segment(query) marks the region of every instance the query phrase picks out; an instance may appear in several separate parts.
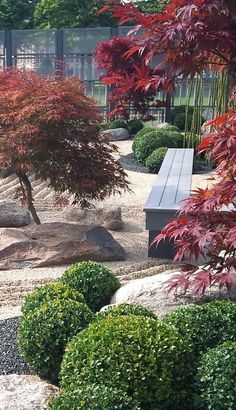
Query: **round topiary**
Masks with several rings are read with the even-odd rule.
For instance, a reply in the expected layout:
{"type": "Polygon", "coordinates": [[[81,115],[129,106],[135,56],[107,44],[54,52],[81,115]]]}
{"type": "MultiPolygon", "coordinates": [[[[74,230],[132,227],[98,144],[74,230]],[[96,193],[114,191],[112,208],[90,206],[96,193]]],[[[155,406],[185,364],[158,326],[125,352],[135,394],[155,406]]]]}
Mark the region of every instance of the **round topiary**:
{"type": "Polygon", "coordinates": [[[121,119],[116,119],[116,120],[109,122],[106,124],[106,128],[109,129],[123,128],[127,128],[127,125],[125,121],[121,119]]]}
{"type": "Polygon", "coordinates": [[[136,145],[135,150],[135,156],[139,162],[145,164],[145,162],[148,156],[152,154],[152,152],[158,148],[163,147],[176,147],[176,143],[173,142],[169,136],[168,132],[163,131],[165,130],[160,129],[160,130],[156,129],[140,138],[136,145]]]}
{"type": "Polygon", "coordinates": [[[188,108],[184,105],[179,105],[181,106],[177,106],[171,109],[170,114],[170,120],[171,124],[174,124],[175,117],[179,114],[186,114],[186,109],[188,113],[188,115],[192,117],[194,111],[194,107],[192,106],[188,106],[188,108]]]}
{"type": "Polygon", "coordinates": [[[134,154],[135,156],[136,152],[136,147],[140,139],[142,139],[143,135],[149,134],[148,133],[153,131],[153,128],[149,127],[144,127],[143,129],[138,132],[135,136],[133,140],[132,147],[132,151],[134,154]]]}
{"type": "Polygon", "coordinates": [[[190,306],[178,308],[177,310],[164,317],[163,322],[170,325],[173,325],[180,334],[187,339],[189,343],[197,354],[205,352],[207,348],[212,348],[225,341],[236,341],[236,303],[231,301],[225,301],[215,301],[199,306],[190,306]]]}
{"type": "Polygon", "coordinates": [[[50,299],[45,303],[22,316],[20,323],[18,335],[18,341],[21,353],[27,363],[41,376],[47,378],[53,382],[57,383],[62,358],[64,353],[65,346],[69,339],[87,326],[93,320],[94,316],[90,309],[86,305],[71,299],[58,299],[50,299]]]}
{"type": "Polygon", "coordinates": [[[48,302],[53,299],[65,299],[63,300],[71,299],[81,303],[85,303],[84,296],[80,293],[70,288],[61,282],[57,282],[53,284],[47,284],[42,286],[27,296],[26,297],[22,306],[21,310],[23,313],[27,313],[39,307],[43,304],[48,302]]]}
{"type": "Polygon", "coordinates": [[[169,148],[163,147],[161,147],[152,152],[152,154],[146,159],[145,166],[147,167],[148,171],[154,173],[158,173],[159,170],[161,166],[165,156],[168,149],[169,148]]]}
{"type": "Polygon", "coordinates": [[[114,317],[110,320],[105,319],[91,324],[88,329],[82,332],[68,343],[61,367],[61,387],[73,391],[79,383],[97,383],[109,386],[116,386],[125,391],[131,396],[138,400],[143,410],[169,409],[174,408],[189,409],[188,392],[187,388],[192,367],[192,358],[185,340],[172,328],[155,319],[131,315],[114,317]]]}
{"type": "MultiPolygon", "coordinates": [[[[181,131],[185,131],[186,118],[186,114],[184,113],[180,113],[176,115],[174,119],[174,125],[178,127],[181,131]]],[[[187,130],[190,130],[191,128],[192,121],[193,115],[189,113],[188,112],[187,121],[187,130]]]]}
{"type": "Polygon", "coordinates": [[[201,356],[198,371],[196,375],[196,383],[197,393],[195,399],[195,408],[199,410],[211,409],[214,410],[232,410],[236,409],[236,385],[235,381],[236,377],[236,342],[226,342],[213,349],[211,349],[201,356]]]}
{"type": "Polygon", "coordinates": [[[170,140],[174,141],[173,142],[173,146],[175,143],[178,148],[183,148],[184,144],[184,138],[183,134],[179,131],[167,130],[170,140]]]}
{"type": "Polygon", "coordinates": [[[143,129],[143,126],[144,128],[142,121],[140,119],[134,118],[136,119],[132,119],[127,122],[127,127],[131,135],[136,135],[139,131],[143,129]]]}
{"type": "Polygon", "coordinates": [[[112,296],[119,288],[120,284],[117,278],[113,275],[112,271],[105,266],[99,263],[91,261],[87,261],[74,264],[68,269],[64,273],[61,278],[61,281],[73,289],[82,293],[85,298],[86,302],[90,308],[94,311],[98,311],[105,305],[109,303],[112,296]]]}
{"type": "Polygon", "coordinates": [[[169,124],[164,127],[160,129],[162,129],[166,131],[180,132],[180,129],[176,126],[169,124]]]}
{"type": "Polygon", "coordinates": [[[122,303],[117,305],[113,305],[109,308],[103,311],[99,312],[95,315],[95,321],[100,320],[107,318],[107,319],[111,319],[114,317],[128,315],[133,315],[137,316],[150,317],[157,320],[157,316],[150,310],[140,305],[136,304],[135,304],[122,303]]]}
{"type": "Polygon", "coordinates": [[[115,387],[110,387],[103,385],[95,384],[83,385],[79,387],[74,391],[70,392],[70,391],[63,392],[49,404],[49,410],[141,410],[139,405],[137,401],[128,396],[127,393],[115,387]]]}

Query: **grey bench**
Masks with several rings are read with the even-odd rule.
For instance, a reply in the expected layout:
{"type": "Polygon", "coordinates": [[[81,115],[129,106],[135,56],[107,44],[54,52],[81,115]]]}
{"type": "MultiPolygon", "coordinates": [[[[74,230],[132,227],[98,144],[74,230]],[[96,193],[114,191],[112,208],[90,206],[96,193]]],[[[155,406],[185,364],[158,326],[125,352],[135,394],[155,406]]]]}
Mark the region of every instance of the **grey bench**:
{"type": "Polygon", "coordinates": [[[149,230],[149,238],[148,257],[173,259],[175,253],[172,242],[166,241],[161,241],[158,246],[154,245],[150,246],[151,243],[166,224],[176,216],[176,212],[180,209],[180,202],[190,196],[192,176],[194,149],[168,149],[165,157],[156,179],[155,183],[150,193],[144,208],[146,215],[146,229],[149,230]]]}

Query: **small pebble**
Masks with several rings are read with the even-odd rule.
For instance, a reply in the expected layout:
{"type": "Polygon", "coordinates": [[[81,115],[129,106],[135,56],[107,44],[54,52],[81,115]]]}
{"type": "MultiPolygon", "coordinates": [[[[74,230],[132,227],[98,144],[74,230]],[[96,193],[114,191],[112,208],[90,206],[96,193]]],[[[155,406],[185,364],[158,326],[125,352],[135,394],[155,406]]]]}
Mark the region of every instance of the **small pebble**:
{"type": "Polygon", "coordinates": [[[19,325],[19,317],[15,317],[0,321],[0,375],[17,374],[32,374],[32,370],[30,370],[28,366],[21,357],[18,349],[17,342],[17,333],[19,325]]]}

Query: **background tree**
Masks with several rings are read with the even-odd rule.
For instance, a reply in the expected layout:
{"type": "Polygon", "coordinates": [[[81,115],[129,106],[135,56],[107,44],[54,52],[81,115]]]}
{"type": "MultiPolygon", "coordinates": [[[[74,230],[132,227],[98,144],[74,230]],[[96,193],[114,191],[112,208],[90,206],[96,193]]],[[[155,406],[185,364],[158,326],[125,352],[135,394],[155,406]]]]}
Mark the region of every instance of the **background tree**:
{"type": "Polygon", "coordinates": [[[0,73],[0,165],[11,167],[18,177],[20,182],[22,198],[27,205],[36,223],[40,223],[33,202],[33,192],[28,173],[33,171],[38,179],[47,180],[49,185],[60,194],[66,191],[74,195],[74,203],[80,203],[83,207],[89,200],[102,200],[109,195],[119,192],[128,187],[126,175],[120,165],[114,159],[115,146],[109,144],[106,139],[100,135],[99,130],[100,118],[96,111],[95,102],[86,96],[78,82],[77,78],[68,79],[64,78],[59,81],[54,77],[47,81],[34,73],[13,70],[0,73]]]}
{"type": "Polygon", "coordinates": [[[42,28],[67,28],[107,26],[117,25],[117,19],[109,18],[112,13],[106,12],[102,15],[96,15],[97,12],[104,4],[103,0],[40,0],[35,10],[34,16],[35,20],[35,27],[42,28]]]}
{"type": "MultiPolygon", "coordinates": [[[[236,4],[234,0],[170,0],[163,13],[145,16],[130,3],[122,5],[113,1],[111,5],[107,4],[103,9],[111,11],[114,17],[119,18],[120,23],[135,22],[143,31],[142,38],[133,46],[128,55],[129,56],[138,52],[142,55],[146,52],[144,59],[147,66],[158,55],[162,54],[162,60],[156,64],[153,72],[149,75],[145,75],[137,81],[136,86],[146,91],[162,81],[164,86],[170,86],[169,76],[171,76],[173,88],[175,83],[180,75],[193,77],[197,74],[201,75],[204,70],[214,68],[220,72],[226,69],[230,74],[229,88],[231,92],[231,99],[235,100],[234,88],[236,75],[236,4]]],[[[170,286],[174,288],[182,287],[185,291],[190,288],[195,292],[203,292],[213,284],[218,284],[220,288],[225,287],[229,289],[236,284],[236,145],[236,110],[231,110],[222,117],[218,117],[210,124],[213,128],[212,132],[204,137],[200,149],[206,152],[212,160],[216,160],[218,177],[213,187],[197,190],[184,204],[179,218],[167,225],[156,241],[168,238],[174,240],[177,248],[176,260],[181,260],[188,257],[206,256],[206,264],[199,268],[197,264],[183,266],[183,273],[172,281],[170,286]]]]}
{"type": "Polygon", "coordinates": [[[39,0],[2,0],[0,3],[0,30],[14,29],[12,30],[21,29],[26,29],[33,28],[33,15],[35,7],[39,0]]]}

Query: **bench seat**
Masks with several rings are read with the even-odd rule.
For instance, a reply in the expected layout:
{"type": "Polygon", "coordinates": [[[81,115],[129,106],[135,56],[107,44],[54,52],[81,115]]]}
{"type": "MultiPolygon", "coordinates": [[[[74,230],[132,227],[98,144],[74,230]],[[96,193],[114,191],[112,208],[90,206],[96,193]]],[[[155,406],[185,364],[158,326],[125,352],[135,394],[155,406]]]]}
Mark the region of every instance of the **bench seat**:
{"type": "Polygon", "coordinates": [[[157,247],[154,245],[150,248],[150,244],[167,223],[176,216],[176,212],[180,209],[181,201],[189,197],[191,190],[193,162],[194,150],[189,148],[183,149],[168,149],[165,157],[154,184],[146,202],[144,209],[146,216],[146,229],[149,230],[149,239],[148,256],[152,257],[173,259],[174,255],[173,245],[169,241],[161,242],[157,247]]]}

